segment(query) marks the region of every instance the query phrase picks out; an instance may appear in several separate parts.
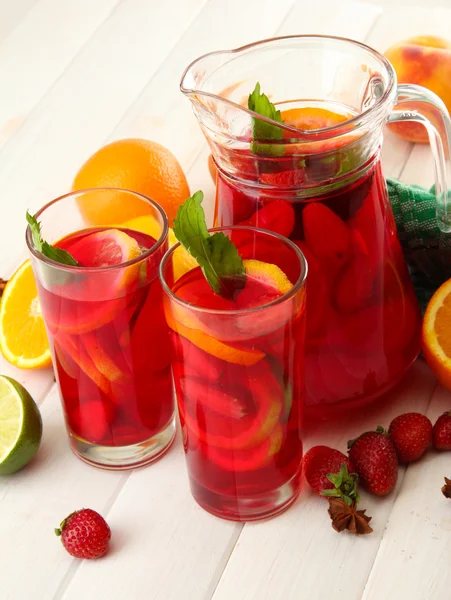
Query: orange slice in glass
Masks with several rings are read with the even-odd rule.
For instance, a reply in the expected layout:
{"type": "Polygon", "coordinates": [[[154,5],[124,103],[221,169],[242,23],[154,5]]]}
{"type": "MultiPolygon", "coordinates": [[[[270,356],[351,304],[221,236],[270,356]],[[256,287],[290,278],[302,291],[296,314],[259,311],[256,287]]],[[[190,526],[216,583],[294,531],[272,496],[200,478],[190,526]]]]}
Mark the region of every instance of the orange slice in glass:
{"type": "Polygon", "coordinates": [[[111,392],[111,386],[108,380],[98,369],[81,344],[77,344],[71,336],[67,335],[59,335],[57,341],[60,348],[69,355],[71,359],[75,362],[84,374],[91,379],[100,390],[105,394],[109,396],[111,392]]]}
{"type": "MultiPolygon", "coordinates": [[[[192,328],[174,319],[169,307],[168,307],[165,314],[168,325],[171,329],[188,340],[202,350],[224,361],[236,364],[248,366],[255,364],[263,358],[265,354],[259,350],[248,348],[237,348],[225,343],[206,333],[202,329],[192,328]]],[[[183,318],[186,324],[186,313],[183,318]]],[[[192,324],[195,323],[193,318],[192,324]]]]}

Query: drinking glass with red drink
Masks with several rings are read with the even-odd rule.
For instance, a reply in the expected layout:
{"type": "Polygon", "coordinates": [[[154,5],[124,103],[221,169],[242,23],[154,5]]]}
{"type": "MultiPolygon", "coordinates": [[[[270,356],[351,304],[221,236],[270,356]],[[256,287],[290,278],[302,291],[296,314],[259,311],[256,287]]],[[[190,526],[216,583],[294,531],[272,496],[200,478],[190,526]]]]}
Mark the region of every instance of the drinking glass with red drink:
{"type": "Polygon", "coordinates": [[[318,419],[344,415],[367,404],[394,386],[419,354],[420,342],[420,312],[398,239],[380,161],[383,126],[387,121],[414,120],[427,124],[436,165],[437,220],[444,232],[451,229],[450,213],[446,200],[447,179],[451,186],[451,168],[444,158],[450,157],[451,123],[441,100],[424,89],[408,85],[397,86],[394,69],[382,55],[358,42],[325,36],[290,36],[261,41],[227,52],[212,52],[194,61],[183,74],[181,88],[193,104],[194,111],[211,148],[217,172],[216,226],[238,225],[265,228],[290,238],[304,253],[309,266],[305,360],[306,394],[306,415],[318,419]],[[402,112],[402,102],[415,99],[417,110],[402,112]],[[422,113],[434,114],[437,131],[422,113]],[[391,110],[398,101],[401,110],[391,110]]]}
{"type": "Polygon", "coordinates": [[[256,520],[275,515],[287,508],[298,496],[301,471],[303,418],[303,350],[306,264],[298,246],[276,234],[252,228],[222,228],[197,230],[190,225],[197,219],[193,217],[184,230],[182,221],[198,200],[197,217],[205,219],[196,194],[179,211],[174,227],[175,234],[200,264],[175,280],[173,274],[174,256],[180,245],[172,247],[162,261],[160,272],[165,294],[165,309],[173,350],[172,364],[191,490],[196,501],[209,512],[224,518],[241,521],[256,520]],[[198,250],[207,247],[207,255],[199,257],[198,250]]]}
{"type": "Polygon", "coordinates": [[[96,466],[113,469],[125,469],[153,462],[168,449],[175,436],[174,406],[167,324],[163,314],[161,286],[158,277],[159,262],[167,249],[168,225],[166,215],[159,205],[145,197],[130,191],[106,189],[75,192],[61,197],[46,205],[35,216],[42,230],[31,217],[26,237],[51,349],[55,374],[59,389],[72,450],[83,460],[96,466]],[[114,226],[109,223],[107,207],[113,201],[130,207],[130,219],[114,226]]]}

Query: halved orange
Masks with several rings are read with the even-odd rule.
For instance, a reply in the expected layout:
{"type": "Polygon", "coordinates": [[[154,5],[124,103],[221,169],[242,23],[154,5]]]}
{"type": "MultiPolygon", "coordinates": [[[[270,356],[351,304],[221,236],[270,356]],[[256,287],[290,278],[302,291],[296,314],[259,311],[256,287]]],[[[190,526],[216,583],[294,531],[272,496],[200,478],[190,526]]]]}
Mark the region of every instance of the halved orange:
{"type": "Polygon", "coordinates": [[[435,293],[429,302],[423,319],[422,336],[422,347],[424,355],[428,364],[438,379],[446,388],[451,390],[451,278],[441,286],[435,293]]]}
{"type": "Polygon", "coordinates": [[[2,298],[0,309],[0,349],[5,358],[15,366],[25,369],[35,369],[49,366],[51,362],[51,355],[32,269],[30,261],[26,261],[13,275],[5,287],[2,298]]]}

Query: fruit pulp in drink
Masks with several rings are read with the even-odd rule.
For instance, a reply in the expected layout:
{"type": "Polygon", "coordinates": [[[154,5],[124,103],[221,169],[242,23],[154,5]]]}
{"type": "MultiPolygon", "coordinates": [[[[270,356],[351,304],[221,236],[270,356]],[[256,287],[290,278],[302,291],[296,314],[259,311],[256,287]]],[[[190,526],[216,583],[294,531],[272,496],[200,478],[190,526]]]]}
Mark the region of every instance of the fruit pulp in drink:
{"type": "MultiPolygon", "coordinates": [[[[92,270],[75,267],[58,281],[51,281],[47,287],[39,283],[40,298],[54,360],[55,371],[61,393],[67,426],[72,435],[83,441],[104,446],[123,446],[139,444],[159,433],[172,421],[174,409],[171,378],[169,339],[162,306],[162,292],[157,274],[157,266],[150,258],[138,264],[126,267],[112,267],[93,275],[92,270]]],[[[62,239],[57,245],[79,258],[77,249],[83,248],[83,260],[90,259],[89,236],[109,228],[81,230],[62,239]]],[[[125,228],[123,232],[137,241],[142,252],[151,248],[156,242],[151,236],[125,228]]]]}
{"type": "Polygon", "coordinates": [[[306,415],[312,418],[329,418],[366,404],[392,387],[401,378],[418,354],[420,345],[420,312],[400,246],[379,159],[378,153],[353,175],[350,183],[330,185],[343,168],[343,163],[353,155],[340,149],[334,153],[329,139],[324,153],[319,152],[302,160],[294,160],[288,156],[261,159],[251,155],[249,149],[237,152],[233,161],[249,173],[252,169],[253,185],[246,184],[218,169],[215,224],[219,226],[236,225],[250,225],[271,230],[288,237],[301,248],[308,262],[306,347],[305,351],[306,415]],[[297,196],[303,185],[312,187],[312,195],[297,196]],[[324,183],[329,184],[323,193],[317,189],[324,183]]]}
{"type": "Polygon", "coordinates": [[[273,287],[264,283],[265,274],[260,280],[247,275],[245,287],[232,299],[224,299],[212,291],[200,269],[196,268],[177,281],[171,290],[181,299],[207,310],[198,314],[178,308],[169,318],[173,351],[173,368],[189,476],[193,495],[201,506],[221,517],[236,520],[251,520],[255,509],[271,514],[273,510],[271,503],[280,501],[276,492],[288,483],[294,500],[298,493],[302,454],[303,346],[293,342],[301,338],[305,324],[303,307],[295,311],[282,303],[259,314],[240,310],[266,304],[282,295],[273,287]],[[274,492],[274,498],[264,507],[259,506],[260,500],[274,492]],[[243,502],[249,506],[249,512],[243,507],[243,502]]]}

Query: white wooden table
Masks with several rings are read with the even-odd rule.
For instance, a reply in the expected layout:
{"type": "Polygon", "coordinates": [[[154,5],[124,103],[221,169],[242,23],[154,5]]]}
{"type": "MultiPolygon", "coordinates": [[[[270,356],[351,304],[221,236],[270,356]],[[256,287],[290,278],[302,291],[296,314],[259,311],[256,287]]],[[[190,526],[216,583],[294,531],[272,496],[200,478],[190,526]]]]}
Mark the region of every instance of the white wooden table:
{"type": "MultiPolygon", "coordinates": [[[[44,422],[43,444],[35,461],[20,473],[0,479],[0,600],[56,599],[237,600],[322,600],[326,598],[353,600],[449,600],[451,596],[451,505],[440,493],[444,475],[451,476],[451,455],[430,453],[421,462],[401,469],[397,489],[383,501],[363,494],[362,503],[373,517],[374,534],[361,538],[332,531],[324,502],[305,488],[296,504],[286,513],[265,523],[241,525],[222,521],[199,509],[190,496],[180,438],[164,459],[149,468],[123,473],[103,472],[81,463],[69,451],[59,400],[51,371],[34,372],[18,371],[0,359],[0,371],[22,381],[40,405],[44,422]],[[111,553],[100,561],[77,561],[65,553],[52,530],[66,514],[81,507],[95,508],[106,517],[113,531],[111,553]]],[[[383,51],[392,43],[415,33],[451,36],[451,0],[413,0],[410,9],[385,0],[383,6],[339,0],[127,0],[0,0],[0,195],[1,199],[0,276],[6,278],[26,255],[24,240],[25,208],[33,210],[67,190],[77,169],[92,152],[108,141],[129,136],[147,137],[165,144],[178,156],[193,190],[203,189],[212,206],[213,188],[207,169],[207,149],[188,102],[177,90],[181,73],[190,60],[207,51],[233,47],[276,34],[325,33],[357,38],[383,51]]],[[[424,363],[418,361],[384,406],[363,417],[356,416],[348,426],[321,425],[308,437],[306,447],[322,442],[344,449],[347,439],[378,424],[388,425],[393,416],[407,410],[424,411],[432,420],[451,405],[451,395],[440,388],[424,363]]],[[[428,148],[414,147],[387,134],[383,156],[386,175],[425,185],[432,183],[432,163],[428,148]]]]}

